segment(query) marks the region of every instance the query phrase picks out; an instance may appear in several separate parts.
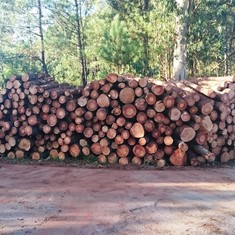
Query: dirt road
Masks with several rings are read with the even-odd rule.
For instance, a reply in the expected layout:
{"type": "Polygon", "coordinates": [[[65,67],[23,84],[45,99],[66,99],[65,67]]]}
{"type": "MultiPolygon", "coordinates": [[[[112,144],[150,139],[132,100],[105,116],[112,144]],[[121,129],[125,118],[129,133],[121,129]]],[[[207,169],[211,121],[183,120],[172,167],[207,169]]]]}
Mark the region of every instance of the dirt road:
{"type": "Polygon", "coordinates": [[[25,235],[25,234],[44,235],[122,235],[126,234],[131,235],[166,235],[187,234],[191,235],[220,234],[235,234],[235,168],[224,169],[177,170],[149,171],[141,170],[131,171],[104,169],[83,169],[67,167],[62,167],[9,165],[0,163],[0,234],[25,235]]]}

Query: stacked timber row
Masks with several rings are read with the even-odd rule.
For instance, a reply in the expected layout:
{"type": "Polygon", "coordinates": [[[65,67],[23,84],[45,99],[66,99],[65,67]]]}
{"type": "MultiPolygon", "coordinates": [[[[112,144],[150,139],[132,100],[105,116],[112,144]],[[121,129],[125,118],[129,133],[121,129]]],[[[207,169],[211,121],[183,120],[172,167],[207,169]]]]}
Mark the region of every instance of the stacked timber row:
{"type": "Polygon", "coordinates": [[[235,76],[228,76],[226,77],[207,77],[192,79],[192,82],[186,82],[186,84],[214,102],[214,109],[210,115],[210,117],[213,123],[213,128],[209,133],[206,147],[222,162],[226,162],[230,160],[235,158],[235,94],[235,76]]]}
{"type": "Polygon", "coordinates": [[[199,165],[217,160],[224,162],[234,158],[234,148],[235,144],[234,137],[235,130],[234,113],[234,85],[233,81],[227,83],[226,88],[220,88],[220,91],[199,83],[206,79],[198,79],[193,82],[158,82],[144,78],[132,78],[109,73],[105,79],[92,82],[85,87],[77,87],[66,84],[60,84],[51,77],[44,74],[25,75],[19,76],[12,76],[1,91],[0,102],[0,153],[6,155],[10,158],[21,158],[25,156],[35,159],[46,157],[63,159],[70,157],[81,159],[92,154],[96,156],[99,162],[126,164],[130,163],[139,164],[152,162],[160,166],[169,165],[199,165]]]}
{"type": "MultiPolygon", "coordinates": [[[[73,107],[76,106],[76,99],[81,96],[81,89],[67,84],[60,84],[54,80],[54,78],[44,74],[33,74],[29,75],[25,74],[21,76],[14,76],[10,77],[5,86],[1,91],[0,100],[0,153],[6,155],[10,158],[22,158],[25,156],[30,156],[34,159],[39,159],[44,154],[48,156],[48,152],[59,144],[59,139],[61,136],[70,138],[71,134],[69,131],[69,120],[65,119],[68,114],[73,107]]],[[[59,156],[63,159],[65,157],[62,151],[59,156]]],[[[62,148],[68,148],[68,146],[64,147],[60,146],[62,148]]]]}

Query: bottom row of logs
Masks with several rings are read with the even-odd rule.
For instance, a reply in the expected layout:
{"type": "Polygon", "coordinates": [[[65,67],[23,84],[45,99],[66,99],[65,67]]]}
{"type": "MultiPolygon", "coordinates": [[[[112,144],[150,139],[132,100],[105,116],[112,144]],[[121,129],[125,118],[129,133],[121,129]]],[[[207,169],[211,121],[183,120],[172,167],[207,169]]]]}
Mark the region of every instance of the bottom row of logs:
{"type": "MultiPolygon", "coordinates": [[[[112,148],[116,148],[114,152],[111,152],[111,149],[105,139],[99,143],[94,143],[88,146],[88,142],[84,139],[80,139],[78,144],[64,144],[60,146],[57,141],[52,142],[48,141],[46,145],[40,145],[40,141],[38,140],[33,141],[27,138],[22,138],[14,149],[14,151],[8,151],[7,157],[11,159],[21,159],[27,156],[34,160],[38,160],[49,157],[52,159],[64,160],[70,157],[80,160],[86,160],[91,159],[100,163],[107,163],[111,164],[118,163],[121,165],[125,165],[132,163],[136,165],[147,164],[151,163],[159,167],[163,167],[166,165],[173,165],[178,166],[187,165],[198,166],[206,163],[216,161],[215,155],[202,146],[198,145],[190,146],[190,150],[186,143],[178,142],[177,148],[173,149],[169,146],[165,151],[161,149],[157,149],[157,145],[152,142],[150,142],[144,147],[140,145],[131,146],[123,145],[116,146],[112,144],[112,148]],[[138,156],[131,156],[133,151],[136,151],[138,156]],[[168,155],[164,152],[168,150],[168,155]]],[[[222,162],[226,162],[235,158],[235,150],[222,153],[221,160],[222,162]]]]}

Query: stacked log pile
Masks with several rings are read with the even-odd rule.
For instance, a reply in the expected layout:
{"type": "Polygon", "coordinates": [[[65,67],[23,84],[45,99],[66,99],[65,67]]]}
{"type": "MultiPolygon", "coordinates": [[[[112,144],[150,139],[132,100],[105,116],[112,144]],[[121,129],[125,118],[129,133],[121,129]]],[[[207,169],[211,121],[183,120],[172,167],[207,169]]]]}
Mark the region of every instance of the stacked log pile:
{"type": "Polygon", "coordinates": [[[210,116],[213,123],[213,127],[208,136],[207,144],[207,148],[222,162],[226,162],[230,160],[235,158],[235,95],[235,76],[228,76],[226,77],[207,77],[192,79],[192,83],[187,83],[189,86],[198,91],[201,91],[202,94],[211,99],[214,100],[214,109],[210,116]],[[203,91],[207,91],[209,90],[214,93],[213,95],[203,91]]]}
{"type": "Polygon", "coordinates": [[[69,157],[81,159],[92,154],[96,156],[98,161],[102,163],[111,163],[127,164],[131,162],[135,164],[154,163],[161,167],[167,164],[179,166],[188,164],[195,166],[217,160],[225,162],[234,158],[235,134],[235,96],[234,81],[228,81],[222,85],[214,79],[211,87],[208,79],[198,79],[191,82],[158,82],[145,78],[132,78],[109,73],[105,79],[92,82],[85,87],[77,87],[67,84],[60,84],[51,77],[44,74],[25,74],[21,76],[12,76],[1,91],[0,102],[0,153],[6,155],[10,158],[18,158],[29,157],[36,160],[49,156],[54,159],[58,158],[62,160],[69,157]]]}

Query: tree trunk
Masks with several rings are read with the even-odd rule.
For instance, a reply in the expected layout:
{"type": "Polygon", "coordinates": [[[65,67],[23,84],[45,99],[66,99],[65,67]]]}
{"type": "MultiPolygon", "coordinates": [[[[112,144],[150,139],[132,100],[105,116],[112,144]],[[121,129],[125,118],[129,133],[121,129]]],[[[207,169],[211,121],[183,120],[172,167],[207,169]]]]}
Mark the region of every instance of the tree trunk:
{"type": "Polygon", "coordinates": [[[40,33],[41,47],[41,58],[42,68],[42,72],[47,73],[48,75],[48,71],[46,61],[45,54],[44,37],[42,23],[42,16],[43,18],[42,9],[41,0],[38,0],[38,4],[39,18],[39,29],[40,33]]]}
{"type": "Polygon", "coordinates": [[[85,56],[85,46],[83,40],[81,20],[81,4],[76,0],[74,0],[75,5],[76,9],[76,19],[77,29],[76,27],[77,33],[77,40],[79,53],[79,57],[82,69],[82,80],[83,86],[86,86],[87,82],[87,64],[85,56]]]}
{"type": "Polygon", "coordinates": [[[187,48],[187,26],[188,28],[187,21],[189,4],[189,0],[176,0],[177,5],[176,26],[175,32],[176,36],[176,42],[174,51],[173,70],[173,78],[178,81],[183,80],[186,78],[186,68],[187,48]]]}

